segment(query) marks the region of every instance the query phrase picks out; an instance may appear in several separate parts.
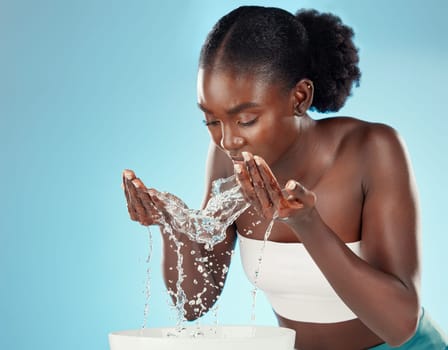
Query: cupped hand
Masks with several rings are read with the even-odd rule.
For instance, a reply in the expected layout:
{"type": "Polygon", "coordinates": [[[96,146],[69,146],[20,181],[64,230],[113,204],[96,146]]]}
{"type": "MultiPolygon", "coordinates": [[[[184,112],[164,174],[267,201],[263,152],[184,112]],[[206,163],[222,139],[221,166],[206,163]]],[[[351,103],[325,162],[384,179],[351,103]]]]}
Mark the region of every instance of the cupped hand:
{"type": "Polygon", "coordinates": [[[275,216],[276,218],[286,222],[299,220],[304,218],[314,209],[316,201],[316,196],[313,192],[308,190],[298,182],[294,180],[289,180],[284,189],[281,188],[275,176],[265,161],[260,157],[243,151],[243,161],[234,161],[235,174],[245,197],[252,205],[254,209],[266,218],[271,218],[275,216]]]}
{"type": "Polygon", "coordinates": [[[160,220],[162,215],[162,212],[158,205],[160,201],[157,198],[157,191],[153,189],[148,189],[139,178],[136,177],[134,171],[125,169],[122,174],[123,182],[123,187],[127,203],[128,211],[131,219],[138,222],[143,225],[147,226],[155,224],[160,224],[160,220]]]}

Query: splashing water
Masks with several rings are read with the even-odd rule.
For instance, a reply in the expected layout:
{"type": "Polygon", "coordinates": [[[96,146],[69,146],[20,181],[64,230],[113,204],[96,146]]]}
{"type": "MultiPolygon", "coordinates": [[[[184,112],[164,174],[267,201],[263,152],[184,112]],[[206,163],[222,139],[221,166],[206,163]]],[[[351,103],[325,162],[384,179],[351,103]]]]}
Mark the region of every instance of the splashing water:
{"type": "Polygon", "coordinates": [[[271,233],[274,223],[274,222],[278,215],[277,213],[274,213],[274,215],[266,230],[264,237],[263,244],[258,259],[258,263],[257,267],[255,271],[255,276],[254,281],[253,283],[254,287],[251,292],[252,296],[251,319],[252,322],[254,322],[256,318],[255,309],[256,311],[256,301],[258,289],[257,282],[258,284],[258,279],[261,273],[262,261],[266,244],[267,241],[271,233]]]}
{"type": "Polygon", "coordinates": [[[152,253],[153,242],[152,238],[152,234],[150,230],[150,229],[149,225],[147,228],[148,232],[148,255],[146,261],[147,266],[146,273],[145,290],[144,288],[145,302],[143,320],[142,329],[146,328],[149,311],[149,304],[151,293],[150,287],[151,269],[151,265],[150,265],[152,253]]]}
{"type": "MultiPolygon", "coordinates": [[[[165,192],[158,193],[158,197],[165,203],[165,210],[169,217],[169,225],[172,231],[185,234],[193,241],[205,244],[208,249],[221,242],[225,239],[226,230],[251,204],[246,202],[238,184],[236,182],[235,175],[230,177],[216,180],[212,183],[212,191],[211,196],[205,208],[200,210],[189,209],[184,202],[170,194],[165,192]]],[[[167,225],[163,224],[162,230],[167,229],[167,225]]]]}
{"type": "MultiPolygon", "coordinates": [[[[164,212],[161,216],[161,233],[168,235],[169,240],[173,241],[176,247],[177,261],[176,267],[178,274],[176,285],[176,292],[168,291],[174,297],[175,303],[174,308],[177,316],[176,333],[181,334],[184,329],[185,317],[186,312],[185,305],[192,302],[198,306],[197,311],[201,312],[206,310],[201,297],[206,291],[206,286],[196,297],[196,301],[189,301],[182,287],[185,276],[183,268],[183,257],[181,249],[184,244],[176,237],[178,233],[185,234],[190,240],[204,244],[206,249],[211,251],[213,246],[223,241],[226,236],[226,229],[251,205],[245,201],[239,186],[236,181],[235,176],[216,180],[212,184],[212,191],[211,196],[205,208],[201,210],[190,209],[178,198],[166,192],[159,192],[157,195],[164,204],[164,212]]],[[[210,268],[213,264],[205,258],[199,258],[198,263],[207,263],[210,268]]],[[[227,272],[228,267],[224,265],[222,273],[224,277],[227,272]]],[[[198,265],[198,269],[203,269],[202,265],[198,265]]],[[[189,254],[194,255],[194,250],[189,254]]],[[[176,336],[174,333],[169,336],[176,336]]]]}
{"type": "Polygon", "coordinates": [[[185,316],[186,312],[185,307],[185,303],[187,302],[187,298],[185,293],[181,285],[184,280],[185,276],[182,265],[183,263],[183,256],[181,250],[183,243],[178,240],[173,231],[170,225],[166,223],[165,219],[162,219],[163,230],[164,234],[168,234],[169,239],[174,241],[176,247],[177,261],[176,267],[178,274],[178,278],[176,282],[176,293],[169,291],[169,293],[174,295],[176,302],[174,306],[177,316],[176,330],[180,332],[184,328],[183,324],[185,320],[185,316]]]}

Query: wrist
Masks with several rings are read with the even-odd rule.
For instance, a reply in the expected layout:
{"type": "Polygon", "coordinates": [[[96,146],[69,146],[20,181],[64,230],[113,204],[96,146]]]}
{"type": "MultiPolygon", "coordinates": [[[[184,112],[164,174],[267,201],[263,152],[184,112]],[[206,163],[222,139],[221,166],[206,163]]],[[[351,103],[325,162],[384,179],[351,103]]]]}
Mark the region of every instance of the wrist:
{"type": "Polygon", "coordinates": [[[290,227],[297,235],[302,242],[303,240],[303,236],[308,234],[317,230],[320,222],[321,222],[320,216],[316,208],[314,207],[310,209],[305,213],[301,212],[297,214],[281,220],[285,221],[290,227]]]}

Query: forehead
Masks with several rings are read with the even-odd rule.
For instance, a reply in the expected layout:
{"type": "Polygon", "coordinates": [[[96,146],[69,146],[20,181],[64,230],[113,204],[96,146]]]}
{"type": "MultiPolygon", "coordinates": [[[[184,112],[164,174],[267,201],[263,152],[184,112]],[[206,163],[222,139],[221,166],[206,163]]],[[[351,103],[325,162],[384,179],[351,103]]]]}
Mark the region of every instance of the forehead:
{"type": "Polygon", "coordinates": [[[230,107],[241,103],[254,102],[261,104],[268,103],[272,100],[278,98],[281,92],[280,87],[276,84],[267,82],[260,77],[254,74],[245,74],[237,73],[227,70],[213,70],[200,68],[198,72],[197,85],[197,91],[198,103],[202,105],[213,105],[225,107],[230,107]]]}

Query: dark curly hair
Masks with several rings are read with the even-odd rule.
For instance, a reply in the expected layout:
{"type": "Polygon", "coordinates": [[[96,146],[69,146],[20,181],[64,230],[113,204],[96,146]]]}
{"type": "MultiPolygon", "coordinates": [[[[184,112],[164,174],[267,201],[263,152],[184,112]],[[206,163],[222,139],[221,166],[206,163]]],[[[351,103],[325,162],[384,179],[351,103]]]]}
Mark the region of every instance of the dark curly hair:
{"type": "Polygon", "coordinates": [[[237,73],[256,73],[268,81],[281,83],[286,89],[290,89],[299,81],[304,78],[312,80],[315,88],[314,97],[311,109],[321,112],[338,111],[344,104],[351,91],[354,82],[358,87],[361,74],[358,65],[358,51],[352,40],[354,34],[351,28],[343,24],[339,17],[328,13],[320,13],[314,10],[300,10],[294,15],[282,9],[256,6],[242,6],[230,12],[219,20],[208,35],[200,53],[199,67],[204,68],[231,70],[237,73]]]}

